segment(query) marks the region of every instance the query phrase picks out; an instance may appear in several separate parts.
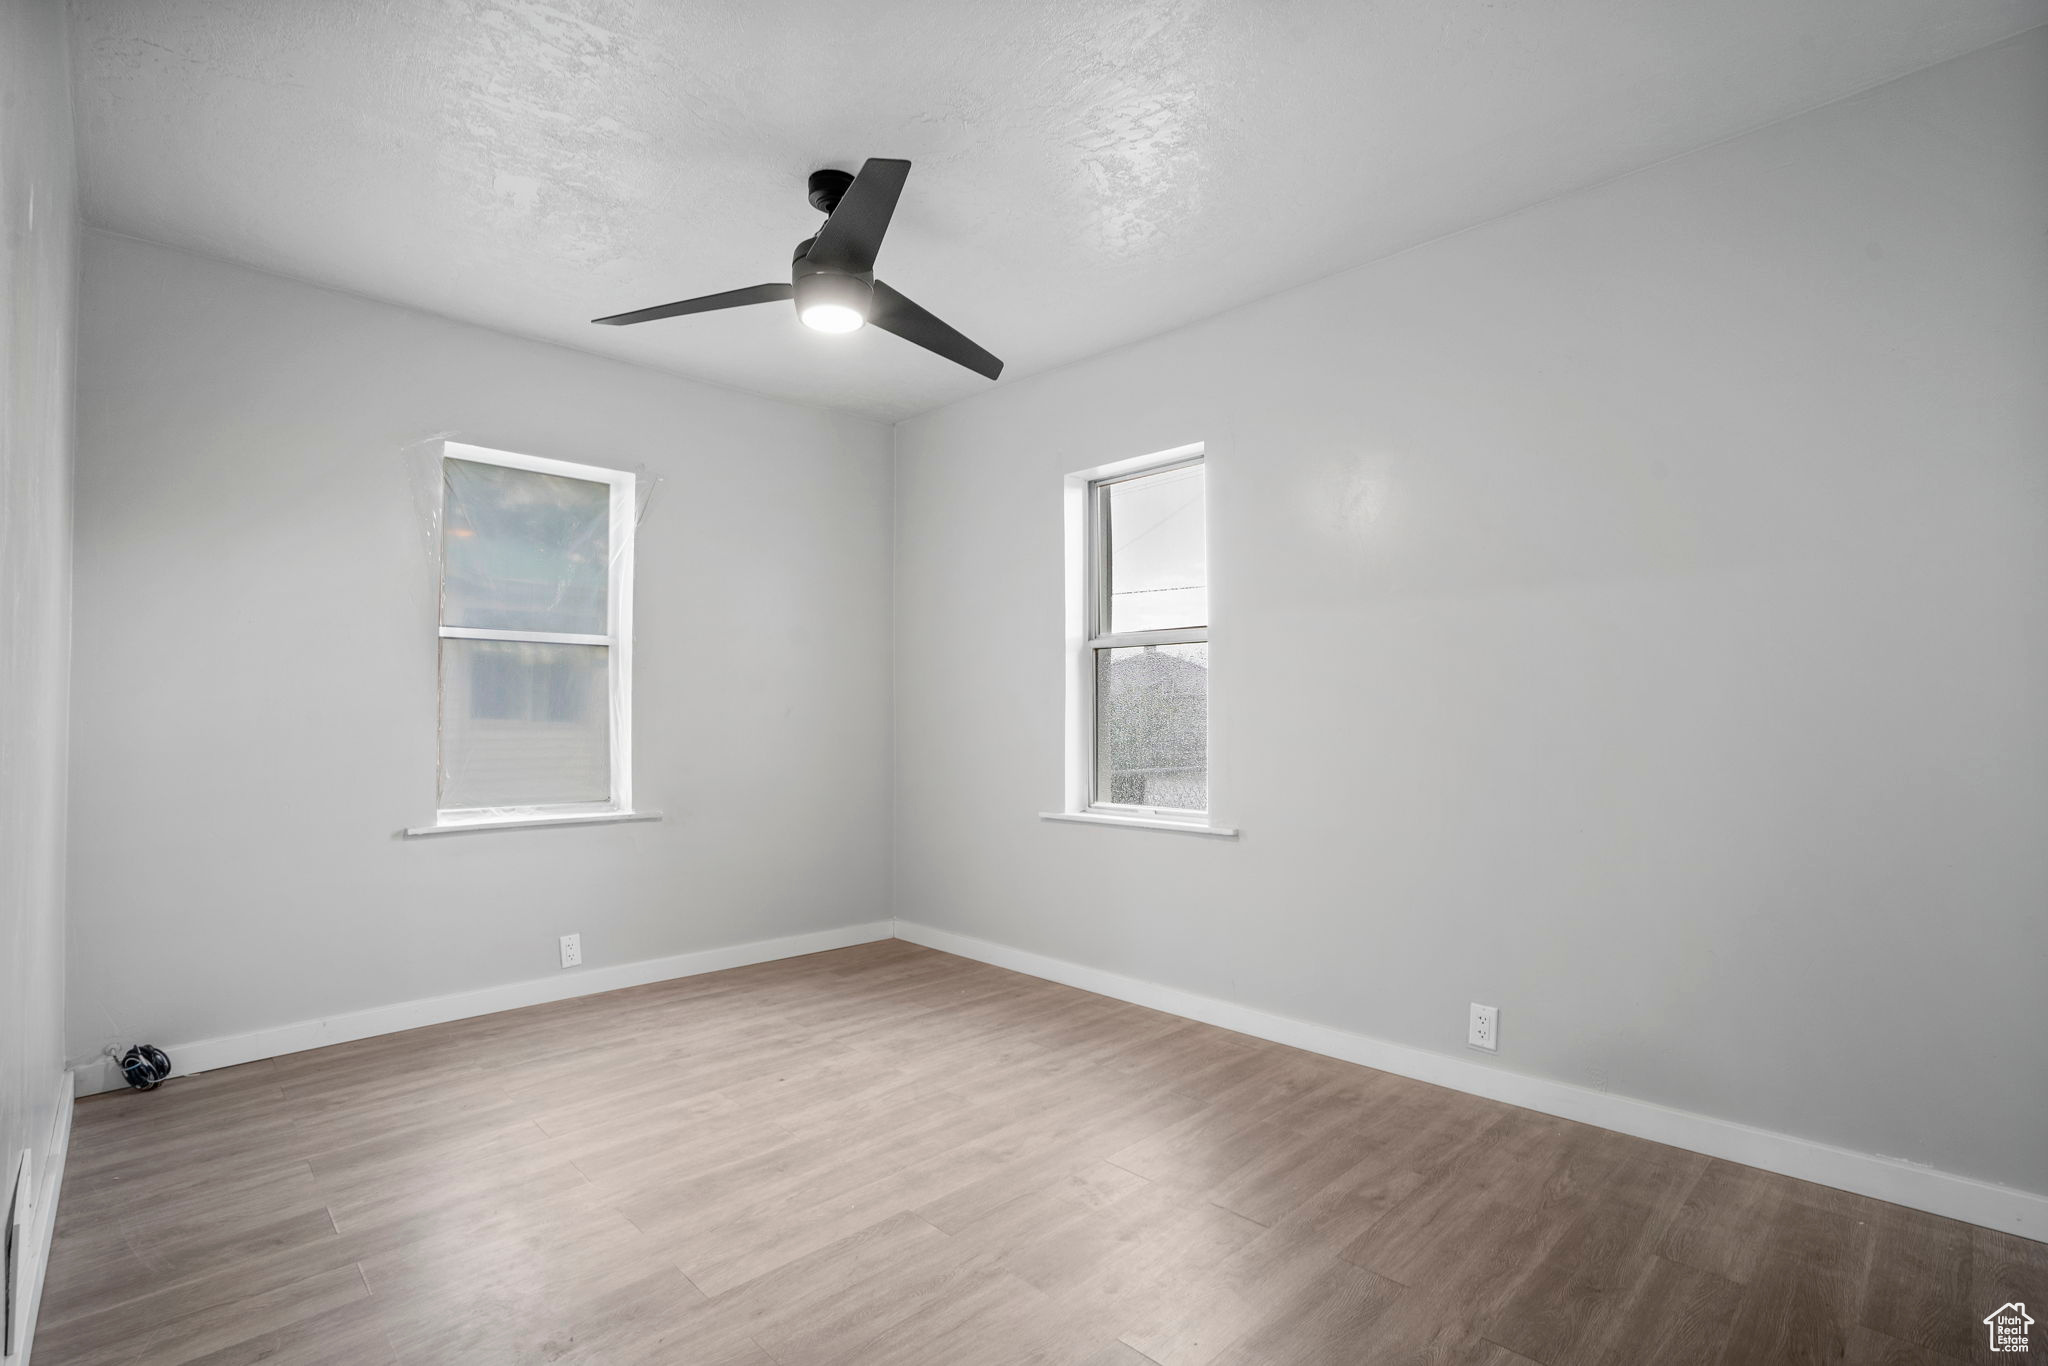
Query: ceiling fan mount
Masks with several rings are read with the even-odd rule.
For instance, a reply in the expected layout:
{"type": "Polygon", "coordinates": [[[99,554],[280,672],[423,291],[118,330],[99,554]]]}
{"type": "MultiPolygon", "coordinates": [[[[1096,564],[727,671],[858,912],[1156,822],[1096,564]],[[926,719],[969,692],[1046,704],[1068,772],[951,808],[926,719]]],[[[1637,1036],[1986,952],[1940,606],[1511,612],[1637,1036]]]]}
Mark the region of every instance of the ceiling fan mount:
{"type": "Polygon", "coordinates": [[[595,319],[599,325],[626,325],[759,303],[793,300],[801,322],[820,332],[850,332],[870,323],[993,380],[999,376],[1004,362],[873,275],[875,261],[911,165],[907,160],[870,158],[857,176],[831,168],[813,171],[808,178],[808,202],[829,217],[815,235],[799,243],[793,254],[790,283],[762,284],[595,319]]]}
{"type": "Polygon", "coordinates": [[[820,212],[828,215],[832,213],[849,187],[854,183],[855,175],[841,170],[828,168],[813,171],[808,178],[808,199],[811,206],[820,212]]]}

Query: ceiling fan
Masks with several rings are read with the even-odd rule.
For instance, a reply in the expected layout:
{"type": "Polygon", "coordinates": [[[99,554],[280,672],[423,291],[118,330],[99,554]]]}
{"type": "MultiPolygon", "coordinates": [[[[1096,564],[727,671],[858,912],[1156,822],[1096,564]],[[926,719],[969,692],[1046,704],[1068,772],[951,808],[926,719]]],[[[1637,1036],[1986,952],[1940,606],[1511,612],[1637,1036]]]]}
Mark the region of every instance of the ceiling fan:
{"type": "Polygon", "coordinates": [[[829,216],[816,235],[796,245],[790,283],[767,283],[594,319],[595,324],[626,325],[747,305],[794,299],[801,322],[821,332],[850,332],[870,323],[993,380],[999,376],[1004,362],[875,276],[874,263],[912,163],[906,160],[870,158],[856,177],[836,168],[812,172],[808,184],[810,204],[829,216]]]}

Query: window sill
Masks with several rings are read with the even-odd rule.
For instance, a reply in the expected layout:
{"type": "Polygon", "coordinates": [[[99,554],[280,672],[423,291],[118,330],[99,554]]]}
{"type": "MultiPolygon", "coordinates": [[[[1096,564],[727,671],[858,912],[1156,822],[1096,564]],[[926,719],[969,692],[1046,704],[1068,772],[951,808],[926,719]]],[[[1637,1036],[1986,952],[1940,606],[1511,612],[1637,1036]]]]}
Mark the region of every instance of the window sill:
{"type": "Polygon", "coordinates": [[[1193,835],[1232,839],[1236,839],[1240,833],[1237,829],[1192,822],[1150,817],[1116,815],[1096,812],[1040,812],[1040,819],[1044,820],[1168,831],[1193,835]]]}
{"type": "Polygon", "coordinates": [[[523,815],[452,821],[429,826],[407,828],[402,833],[409,838],[511,829],[653,821],[662,819],[662,813],[655,811],[603,811],[597,812],[550,815],[523,815]]]}

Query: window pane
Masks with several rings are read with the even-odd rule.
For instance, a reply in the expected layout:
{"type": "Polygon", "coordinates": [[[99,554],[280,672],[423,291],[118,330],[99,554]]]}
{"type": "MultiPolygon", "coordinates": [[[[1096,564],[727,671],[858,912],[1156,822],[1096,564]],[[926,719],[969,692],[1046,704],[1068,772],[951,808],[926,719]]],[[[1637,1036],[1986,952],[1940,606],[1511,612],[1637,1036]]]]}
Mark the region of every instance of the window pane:
{"type": "Polygon", "coordinates": [[[1106,534],[1109,543],[1110,631],[1122,632],[1208,625],[1204,465],[1198,464],[1107,485],[1106,534]]]}
{"type": "Polygon", "coordinates": [[[443,624],[462,627],[606,634],[610,485],[598,482],[536,473],[452,458],[444,460],[444,551],[443,624]]]}
{"type": "Polygon", "coordinates": [[[610,800],[608,647],[458,639],[441,640],[441,809],[597,802],[610,800]]]}
{"type": "Polygon", "coordinates": [[[1097,650],[1097,802],[1206,811],[1207,679],[1208,645],[1201,643],[1097,650]]]}

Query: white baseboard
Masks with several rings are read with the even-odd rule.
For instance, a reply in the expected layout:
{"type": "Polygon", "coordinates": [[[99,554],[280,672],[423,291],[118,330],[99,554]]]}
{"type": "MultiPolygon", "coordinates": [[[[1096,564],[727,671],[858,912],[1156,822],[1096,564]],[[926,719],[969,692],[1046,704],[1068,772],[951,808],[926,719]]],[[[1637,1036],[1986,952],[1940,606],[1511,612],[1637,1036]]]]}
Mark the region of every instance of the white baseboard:
{"type": "Polygon", "coordinates": [[[33,1260],[25,1277],[27,1318],[20,1359],[6,1358],[10,1366],[28,1366],[33,1350],[40,1301],[50,1257],[63,1174],[72,1125],[73,1107],[68,1079],[58,1079],[57,1103],[47,1146],[34,1154],[39,1168],[32,1222],[27,1231],[28,1254],[33,1260]]]}
{"type": "Polygon", "coordinates": [[[1553,1115],[2032,1239],[2048,1241],[2048,1197],[1933,1169],[1509,1070],[1280,1015],[918,923],[897,920],[895,937],[931,948],[1275,1042],[1553,1115]]]}
{"type": "MultiPolygon", "coordinates": [[[[306,1021],[231,1036],[165,1045],[181,1075],[479,1015],[897,937],[906,941],[1283,1044],[1550,1114],[2033,1239],[2048,1240],[2048,1197],[1951,1173],[1399,1044],[900,919],[871,923],[569,973],[306,1021]]],[[[73,1083],[78,1096],[119,1088],[121,1081],[109,1060],[101,1059],[73,1069],[73,1083]]],[[[53,1145],[45,1179],[51,1186],[45,1207],[53,1217],[63,1148],[53,1145]]],[[[63,1106],[63,1138],[68,1137],[70,1106],[63,1106]]]]}
{"type": "MultiPolygon", "coordinates": [[[[212,1039],[161,1043],[172,1059],[175,1075],[186,1075],[340,1043],[528,1006],[813,953],[892,938],[892,922],[880,921],[629,963],[588,968],[471,991],[404,1002],[212,1039]]],[[[80,1096],[118,1089],[124,1084],[111,1059],[101,1058],[73,1068],[75,1094],[80,1096]]]]}

